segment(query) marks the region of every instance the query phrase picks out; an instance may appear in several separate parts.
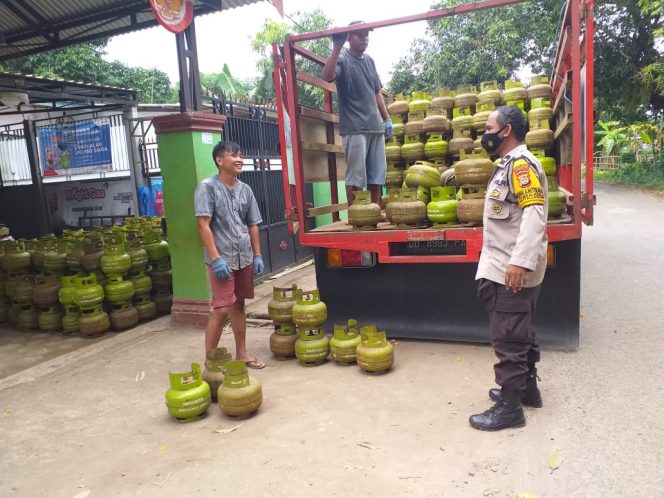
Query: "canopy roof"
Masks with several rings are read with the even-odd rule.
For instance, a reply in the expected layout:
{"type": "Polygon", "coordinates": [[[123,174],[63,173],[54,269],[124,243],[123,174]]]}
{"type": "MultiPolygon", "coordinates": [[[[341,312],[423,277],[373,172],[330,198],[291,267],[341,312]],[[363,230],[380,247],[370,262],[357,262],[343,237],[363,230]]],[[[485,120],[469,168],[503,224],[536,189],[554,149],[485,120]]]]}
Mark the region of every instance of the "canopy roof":
{"type": "MultiPolygon", "coordinates": [[[[67,46],[126,33],[151,27],[157,24],[148,0],[1,0],[0,5],[0,61],[51,50],[67,46]]],[[[227,10],[264,0],[195,0],[194,5],[195,16],[222,10],[227,10]]]]}

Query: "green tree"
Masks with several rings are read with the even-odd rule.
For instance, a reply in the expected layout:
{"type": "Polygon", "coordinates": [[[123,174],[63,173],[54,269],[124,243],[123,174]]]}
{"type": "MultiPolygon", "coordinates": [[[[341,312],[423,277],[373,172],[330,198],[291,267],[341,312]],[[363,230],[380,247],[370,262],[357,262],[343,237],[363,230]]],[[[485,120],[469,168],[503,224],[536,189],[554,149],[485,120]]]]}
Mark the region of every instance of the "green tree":
{"type": "MultiPolygon", "coordinates": [[[[426,90],[432,92],[441,86],[454,87],[466,83],[476,84],[482,81],[495,80],[500,81],[514,77],[519,69],[529,66],[534,72],[548,74],[555,48],[553,42],[558,26],[558,19],[564,0],[536,0],[531,2],[433,20],[428,23],[427,37],[414,42],[408,55],[397,63],[388,87],[394,93],[400,92],[409,93],[415,90],[426,90]]],[[[447,8],[466,2],[465,0],[441,0],[431,8],[447,8]]]]}
{"type": "Polygon", "coordinates": [[[661,0],[642,0],[644,10],[637,0],[603,0],[598,3],[596,9],[595,60],[595,84],[596,106],[603,118],[631,122],[645,120],[649,115],[662,113],[664,109],[664,95],[662,91],[662,40],[656,43],[657,36],[662,36],[662,7],[661,0]]]}
{"type": "MultiPolygon", "coordinates": [[[[257,67],[261,72],[261,76],[256,80],[254,88],[254,97],[265,100],[274,100],[274,87],[272,81],[273,62],[272,57],[272,43],[282,44],[288,33],[298,34],[327,29],[331,26],[331,21],[320,8],[310,12],[295,12],[291,17],[291,23],[266,20],[263,29],[257,33],[252,41],[252,49],[261,56],[257,63],[257,67]]],[[[313,107],[322,107],[323,101],[323,92],[316,88],[299,83],[298,88],[299,100],[301,104],[313,107]]],[[[310,40],[302,43],[303,47],[323,57],[327,57],[331,51],[331,40],[325,39],[310,40]]],[[[298,56],[296,60],[297,69],[316,76],[320,75],[323,66],[298,56]]]]}
{"type": "MultiPolygon", "coordinates": [[[[417,89],[432,91],[441,86],[454,87],[463,83],[478,83],[485,80],[513,78],[523,67],[530,67],[535,73],[550,74],[554,57],[564,0],[534,0],[526,3],[429,21],[428,36],[413,43],[409,55],[396,64],[392,79],[388,86],[391,91],[409,93],[417,89]]],[[[638,122],[664,112],[664,61],[661,54],[664,49],[663,6],[662,0],[598,0],[595,11],[595,87],[596,107],[606,121],[638,122]]],[[[444,0],[435,4],[435,8],[451,7],[466,0],[444,0]]]]}
{"type": "Polygon", "coordinates": [[[146,103],[156,103],[173,102],[170,80],[165,72],[155,69],[151,69],[130,67],[118,61],[109,62],[103,59],[107,40],[100,40],[12,60],[6,63],[7,70],[27,74],[32,74],[48,78],[60,78],[78,81],[82,81],[93,84],[130,88],[138,90],[140,101],[146,103]]]}
{"type": "Polygon", "coordinates": [[[200,73],[201,86],[204,94],[210,96],[215,96],[235,100],[244,100],[248,98],[249,94],[249,85],[239,80],[233,76],[227,64],[224,65],[221,73],[200,73]]]}

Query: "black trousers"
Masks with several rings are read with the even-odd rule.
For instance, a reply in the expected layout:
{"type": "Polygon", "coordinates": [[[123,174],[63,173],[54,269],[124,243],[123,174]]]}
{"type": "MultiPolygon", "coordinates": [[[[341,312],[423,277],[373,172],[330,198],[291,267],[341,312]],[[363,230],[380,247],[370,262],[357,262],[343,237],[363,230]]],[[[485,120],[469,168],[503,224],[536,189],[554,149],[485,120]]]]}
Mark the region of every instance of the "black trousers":
{"type": "Polygon", "coordinates": [[[536,333],[534,321],[537,301],[541,287],[524,288],[516,293],[505,289],[505,285],[481,278],[478,285],[478,298],[483,304],[489,315],[490,336],[498,361],[494,366],[496,383],[503,388],[518,390],[524,390],[526,386],[526,379],[528,371],[533,368],[540,359],[539,346],[536,341],[536,333]]]}

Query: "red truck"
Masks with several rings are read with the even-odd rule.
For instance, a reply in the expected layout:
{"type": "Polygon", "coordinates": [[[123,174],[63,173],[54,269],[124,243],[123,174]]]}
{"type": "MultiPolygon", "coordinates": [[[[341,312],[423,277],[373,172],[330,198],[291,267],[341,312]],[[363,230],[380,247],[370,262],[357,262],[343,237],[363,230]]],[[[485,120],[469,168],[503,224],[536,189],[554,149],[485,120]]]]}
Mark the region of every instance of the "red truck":
{"type": "MultiPolygon", "coordinates": [[[[273,73],[277,98],[281,139],[283,172],[287,216],[292,233],[298,233],[301,245],[314,247],[317,282],[322,298],[328,305],[328,323],[344,323],[350,317],[384,328],[390,337],[481,342],[488,341],[488,318],[476,298],[475,273],[482,245],[482,227],[470,227],[375,230],[354,230],[339,216],[348,206],[338,199],[343,183],[343,150],[336,129],[338,117],[334,112],[335,85],[321,80],[320,73],[312,74],[298,69],[295,58],[303,58],[324,66],[325,59],[307,50],[299,43],[343,32],[344,27],[288,36],[283,46],[274,48],[275,68],[273,73]],[[298,85],[307,85],[323,90],[324,110],[301,105],[298,100],[298,85]],[[326,224],[319,221],[323,214],[330,218],[326,224]]],[[[582,224],[592,225],[594,199],[593,190],[593,0],[570,0],[563,15],[550,82],[553,90],[555,153],[559,183],[567,198],[567,216],[564,222],[548,224],[549,262],[537,311],[538,336],[542,344],[567,349],[577,348],[579,340],[580,272],[582,224]]],[[[522,0],[489,0],[395,19],[368,23],[355,28],[377,29],[400,24],[462,14],[484,9],[494,9],[499,17],[501,7],[522,0]]]]}

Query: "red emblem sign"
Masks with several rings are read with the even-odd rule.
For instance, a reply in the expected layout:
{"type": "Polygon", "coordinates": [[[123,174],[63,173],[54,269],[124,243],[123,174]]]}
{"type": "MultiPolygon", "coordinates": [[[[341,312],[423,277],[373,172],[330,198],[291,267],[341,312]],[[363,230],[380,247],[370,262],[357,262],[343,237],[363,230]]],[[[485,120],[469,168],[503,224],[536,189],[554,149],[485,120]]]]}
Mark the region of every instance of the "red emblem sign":
{"type": "Polygon", "coordinates": [[[176,34],[182,32],[189,26],[193,19],[193,0],[149,0],[154,14],[159,23],[168,30],[176,34]]]}

